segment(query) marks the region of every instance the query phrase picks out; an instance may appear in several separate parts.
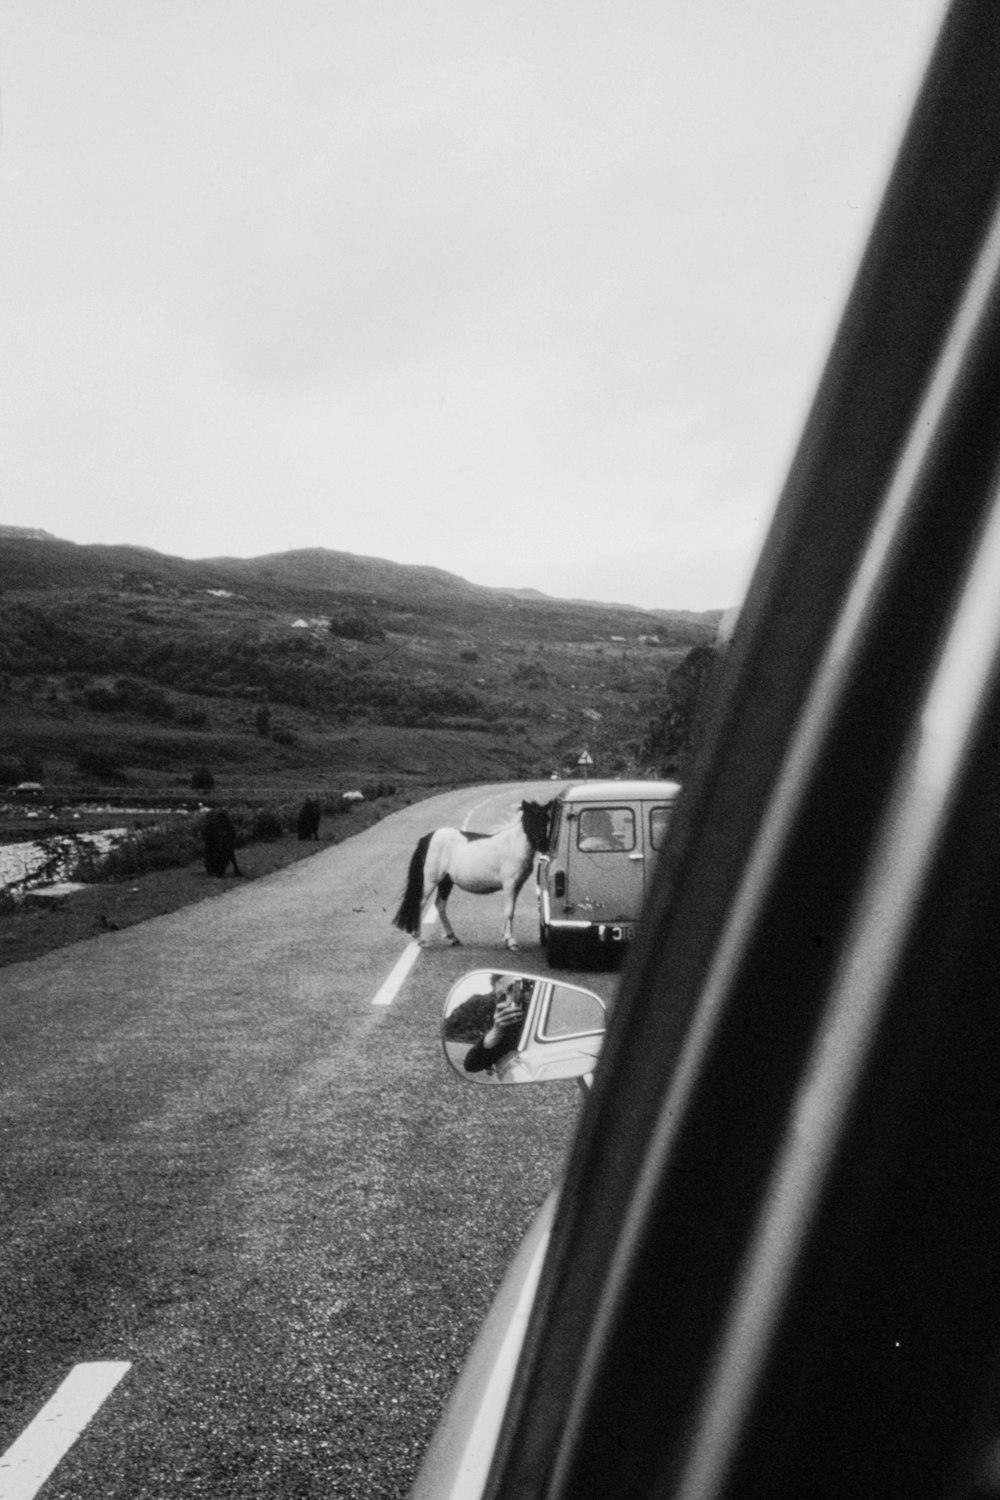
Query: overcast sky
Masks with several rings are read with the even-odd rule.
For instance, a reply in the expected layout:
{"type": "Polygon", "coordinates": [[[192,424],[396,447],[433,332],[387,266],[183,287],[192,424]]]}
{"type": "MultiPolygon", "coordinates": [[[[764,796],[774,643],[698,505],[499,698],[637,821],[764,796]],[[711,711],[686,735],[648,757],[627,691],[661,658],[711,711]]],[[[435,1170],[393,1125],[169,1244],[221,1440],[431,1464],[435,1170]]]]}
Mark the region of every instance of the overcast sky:
{"type": "Polygon", "coordinates": [[[129,542],[188,557],[247,555],[317,546],[442,567],[476,582],[658,607],[724,608],[742,597],[944,8],[943,0],[98,0],[0,0],[0,523],[40,527],[76,542],[129,542]]]}

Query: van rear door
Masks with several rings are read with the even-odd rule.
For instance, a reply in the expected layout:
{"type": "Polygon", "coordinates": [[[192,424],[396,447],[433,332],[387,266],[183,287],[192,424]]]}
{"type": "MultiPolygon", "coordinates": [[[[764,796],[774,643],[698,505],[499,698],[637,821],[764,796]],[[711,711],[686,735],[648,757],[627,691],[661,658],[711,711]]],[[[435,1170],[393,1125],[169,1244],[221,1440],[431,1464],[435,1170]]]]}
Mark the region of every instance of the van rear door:
{"type": "MultiPolygon", "coordinates": [[[[567,841],[567,885],[574,916],[595,922],[630,926],[635,923],[642,905],[645,887],[644,865],[645,861],[644,837],[640,809],[636,804],[583,804],[569,813],[570,835],[567,841]]],[[[619,940],[632,932],[613,934],[619,940]]]]}
{"type": "Polygon", "coordinates": [[[667,832],[673,811],[673,802],[642,803],[645,854],[644,871],[645,885],[647,890],[651,887],[657,857],[666,840],[667,832]]]}

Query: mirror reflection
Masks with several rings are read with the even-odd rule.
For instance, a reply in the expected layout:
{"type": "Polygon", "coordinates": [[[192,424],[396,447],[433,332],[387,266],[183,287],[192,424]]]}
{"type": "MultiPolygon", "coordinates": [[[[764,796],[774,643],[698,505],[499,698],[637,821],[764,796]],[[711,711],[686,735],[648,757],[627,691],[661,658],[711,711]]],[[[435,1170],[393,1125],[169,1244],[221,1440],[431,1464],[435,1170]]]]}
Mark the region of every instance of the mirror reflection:
{"type": "Polygon", "coordinates": [[[603,1042],[606,1021],[604,1004],[594,993],[543,977],[500,971],[478,970],[464,976],[453,988],[445,1002],[442,1037],[445,1054],[452,1068],[468,1081],[482,1083],[538,1082],[553,1079],[580,1077],[593,1071],[603,1042]]]}
{"type": "Polygon", "coordinates": [[[484,976],[487,982],[483,992],[472,994],[466,999],[459,992],[451,1009],[446,1011],[445,1041],[456,1050],[449,1053],[456,1058],[460,1046],[463,1071],[469,1073],[488,1072],[496,1067],[504,1057],[517,1050],[534,983],[523,977],[507,973],[494,972],[484,976]]]}

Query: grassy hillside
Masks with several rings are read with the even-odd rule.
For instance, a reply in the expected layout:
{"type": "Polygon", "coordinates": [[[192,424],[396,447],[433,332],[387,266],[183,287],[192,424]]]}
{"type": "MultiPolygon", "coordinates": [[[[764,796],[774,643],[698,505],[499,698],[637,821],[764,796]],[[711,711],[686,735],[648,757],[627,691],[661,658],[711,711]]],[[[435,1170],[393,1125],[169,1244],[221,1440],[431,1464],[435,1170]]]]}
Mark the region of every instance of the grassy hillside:
{"type": "Polygon", "coordinates": [[[637,610],[476,586],[446,572],[322,550],[292,552],[248,560],[222,558],[193,562],[137,548],[77,545],[0,527],[0,772],[75,789],[94,783],[164,790],[189,786],[195,769],[207,766],[220,790],[287,791],[388,777],[403,786],[542,775],[571,766],[586,745],[603,774],[638,769],[641,745],[670,671],[692,647],[712,640],[719,614],[637,610]]]}

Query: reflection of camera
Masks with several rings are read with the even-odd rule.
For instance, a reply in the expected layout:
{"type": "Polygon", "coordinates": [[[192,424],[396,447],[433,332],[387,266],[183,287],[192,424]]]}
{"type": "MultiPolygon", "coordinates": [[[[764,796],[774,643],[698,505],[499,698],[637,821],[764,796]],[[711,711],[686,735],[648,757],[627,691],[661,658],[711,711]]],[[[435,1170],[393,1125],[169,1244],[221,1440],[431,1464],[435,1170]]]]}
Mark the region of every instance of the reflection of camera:
{"type": "Polygon", "coordinates": [[[519,1021],[523,1015],[525,1006],[520,984],[512,984],[501,993],[497,1000],[495,1012],[495,1022],[504,1025],[511,1024],[515,1021],[519,1021]]]}

